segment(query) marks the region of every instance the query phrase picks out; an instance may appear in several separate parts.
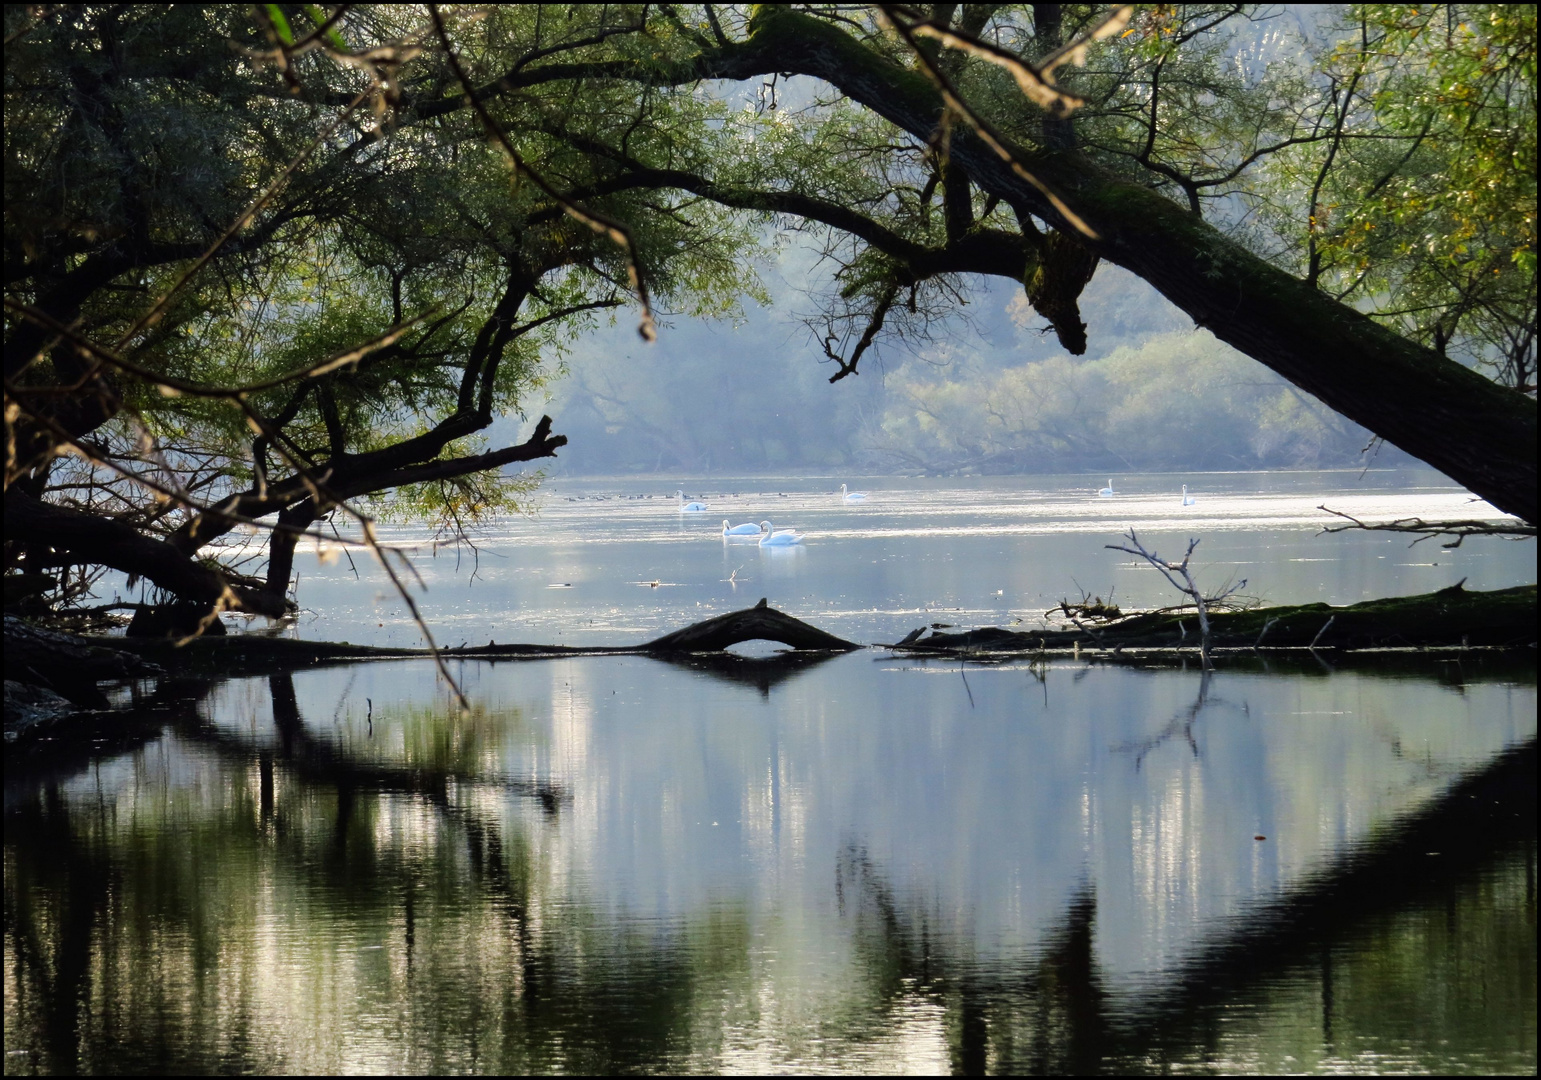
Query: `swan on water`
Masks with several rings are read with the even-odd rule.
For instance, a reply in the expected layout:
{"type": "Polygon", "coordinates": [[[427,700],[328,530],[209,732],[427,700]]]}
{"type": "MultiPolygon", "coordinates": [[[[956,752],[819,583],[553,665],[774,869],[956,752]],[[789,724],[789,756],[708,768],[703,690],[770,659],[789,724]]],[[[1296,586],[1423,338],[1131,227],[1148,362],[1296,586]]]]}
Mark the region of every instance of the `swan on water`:
{"type": "Polygon", "coordinates": [[[1182,506],[1190,506],[1196,504],[1196,498],[1188,495],[1188,490],[1186,485],[1182,485],[1182,506]]]}
{"type": "Polygon", "coordinates": [[[847,490],[847,485],[842,482],[841,491],[843,501],[850,502],[865,500],[868,494],[864,492],[853,492],[847,490]]]}
{"type": "Polygon", "coordinates": [[[1105,498],[1114,496],[1116,493],[1113,488],[1111,479],[1109,479],[1107,486],[1099,491],[1098,495],[1105,498]]]}
{"type": "Polygon", "coordinates": [[[731,526],[727,518],[723,520],[723,537],[742,537],[759,536],[762,530],[759,526],[752,523],[746,523],[736,526],[731,526]]]}
{"type": "Polygon", "coordinates": [[[801,542],[802,536],[791,530],[774,531],[771,522],[767,520],[760,523],[761,536],[759,542],[759,546],[788,546],[797,544],[801,542]]]}
{"type": "Polygon", "coordinates": [[[679,503],[679,508],[680,512],[705,512],[708,508],[706,504],[698,501],[686,502],[682,489],[676,490],[679,503]]]}

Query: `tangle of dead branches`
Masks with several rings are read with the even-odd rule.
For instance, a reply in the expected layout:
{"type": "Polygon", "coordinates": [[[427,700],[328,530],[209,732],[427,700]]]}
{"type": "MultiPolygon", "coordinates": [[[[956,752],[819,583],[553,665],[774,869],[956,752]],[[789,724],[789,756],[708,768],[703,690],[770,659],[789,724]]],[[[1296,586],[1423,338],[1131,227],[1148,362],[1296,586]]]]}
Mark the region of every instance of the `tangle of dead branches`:
{"type": "Polygon", "coordinates": [[[1161,572],[1171,585],[1189,597],[1196,609],[1201,631],[1201,665],[1207,669],[1211,666],[1210,652],[1211,640],[1209,609],[1244,587],[1247,582],[1244,578],[1227,586],[1214,596],[1206,597],[1195,582],[1190,566],[1191,557],[1200,540],[1196,538],[1190,539],[1185,553],[1180,562],[1162,559],[1156,552],[1146,549],[1139,541],[1133,528],[1126,535],[1130,545],[1105,545],[1108,549],[1125,552],[1142,558],[1161,572]]]}

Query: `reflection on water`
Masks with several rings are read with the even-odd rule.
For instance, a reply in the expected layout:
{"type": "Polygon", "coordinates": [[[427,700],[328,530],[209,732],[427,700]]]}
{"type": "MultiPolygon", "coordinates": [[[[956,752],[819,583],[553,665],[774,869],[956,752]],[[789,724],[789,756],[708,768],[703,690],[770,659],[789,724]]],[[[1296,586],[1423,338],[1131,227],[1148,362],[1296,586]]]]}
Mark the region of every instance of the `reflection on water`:
{"type": "Polygon", "coordinates": [[[6,777],[4,1033],[7,1071],[792,1071],[1535,1070],[1535,673],[1488,661],[1411,672],[1229,669],[1216,676],[1078,665],[968,667],[860,653],[787,669],[755,658],[675,666],[631,657],[465,665],[460,675],[478,709],[457,716],[427,663],[397,662],[167,688],[145,706],[139,742],[51,772],[41,759],[6,777]]]}

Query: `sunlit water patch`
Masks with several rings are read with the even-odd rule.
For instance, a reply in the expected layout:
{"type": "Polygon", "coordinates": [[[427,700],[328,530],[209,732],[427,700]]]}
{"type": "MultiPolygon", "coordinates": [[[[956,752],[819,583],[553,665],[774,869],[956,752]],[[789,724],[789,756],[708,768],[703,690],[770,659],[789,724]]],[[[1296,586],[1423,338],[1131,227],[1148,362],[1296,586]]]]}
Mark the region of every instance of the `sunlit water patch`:
{"type": "MultiPolygon", "coordinates": [[[[631,644],[767,597],[776,607],[858,642],[892,641],[922,623],[941,621],[962,626],[1035,624],[1058,600],[1085,592],[1134,607],[1168,604],[1174,596],[1157,573],[1127,555],[1106,549],[1131,529],[1162,554],[1179,555],[1191,537],[1202,539],[1194,561],[1209,588],[1246,578],[1243,594],[1271,603],[1354,601],[1433,590],[1465,580],[1467,589],[1495,588],[1535,581],[1534,543],[1479,537],[1453,550],[1384,533],[1320,533],[1336,519],[1317,508],[1324,504],[1365,521],[1501,517],[1465,492],[1427,473],[1249,473],[1115,477],[1116,496],[1099,498],[1099,482],[1082,477],[1020,477],[938,481],[863,479],[868,500],[847,505],[829,478],[707,479],[688,486],[709,508],[701,514],[680,513],[673,478],[557,481],[540,489],[535,516],[498,521],[476,536],[476,549],[435,546],[420,528],[388,527],[382,537],[403,550],[426,589],[417,598],[438,640],[449,643],[631,644]],[[804,533],[802,544],[779,550],[721,537],[724,518],[735,524],[765,521],[804,533]],[[1183,482],[1197,502],[1181,505],[1183,482]]],[[[303,614],[294,632],[306,637],[401,645],[422,641],[395,591],[365,554],[345,559],[303,547],[296,561],[303,614]]]]}

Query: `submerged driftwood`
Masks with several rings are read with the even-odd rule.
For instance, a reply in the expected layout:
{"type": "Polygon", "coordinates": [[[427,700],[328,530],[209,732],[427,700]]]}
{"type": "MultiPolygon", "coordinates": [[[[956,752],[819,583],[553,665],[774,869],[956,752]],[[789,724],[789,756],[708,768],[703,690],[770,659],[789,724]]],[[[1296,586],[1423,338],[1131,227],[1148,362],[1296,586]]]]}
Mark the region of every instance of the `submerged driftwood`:
{"type": "MultiPolygon", "coordinates": [[[[1213,647],[1220,650],[1455,648],[1534,648],[1536,641],[1536,586],[1472,593],[1458,587],[1426,595],[1370,601],[1346,607],[1313,604],[1212,614],[1213,647]]],[[[95,684],[161,674],[232,676],[260,674],[359,660],[428,657],[427,649],[388,648],[249,635],[201,637],[180,644],[173,639],[81,637],[40,629],[8,616],[6,622],[6,679],[54,690],[81,707],[100,708],[107,703],[95,684]]],[[[533,659],[564,656],[640,655],[672,658],[714,671],[730,666],[736,678],[768,685],[768,666],[804,663],[812,654],[854,650],[860,647],[768,606],[764,598],[756,606],[711,618],[637,646],[581,647],[494,643],[440,650],[443,656],[470,659],[533,659]],[[723,651],[731,645],[762,638],[789,646],[794,652],[752,662],[723,651]]],[[[1093,649],[1109,655],[1127,650],[1151,658],[1198,649],[1198,628],[1191,611],[1138,614],[1069,630],[1016,632],[995,627],[919,638],[919,631],[891,647],[915,654],[985,656],[1093,649]]]]}
{"type": "MultiPolygon", "coordinates": [[[[109,702],[96,684],[102,681],[121,682],[151,675],[211,678],[279,673],[307,667],[362,660],[429,657],[430,650],[357,646],[344,642],[314,642],[255,635],[202,636],[180,642],[170,638],[86,638],[34,626],[9,615],[5,621],[6,654],[5,727],[7,742],[80,709],[104,709],[109,702]]],[[[441,655],[474,659],[531,659],[563,656],[650,655],[769,691],[771,685],[837,652],[860,648],[773,608],[763,599],[756,606],[703,621],[638,646],[592,648],[513,644],[440,649],[441,655]],[[732,644],[761,639],[779,642],[795,650],[772,657],[748,658],[724,652],[732,644]]]]}
{"type": "MultiPolygon", "coordinates": [[[[143,661],[153,661],[179,673],[197,674],[248,675],[357,660],[427,657],[433,654],[428,649],[382,647],[238,634],[216,637],[199,637],[181,642],[168,638],[77,637],[52,631],[39,631],[13,618],[7,618],[8,674],[11,669],[12,622],[29,632],[43,634],[85,652],[70,652],[71,663],[88,654],[96,658],[89,672],[75,669],[90,680],[133,677],[159,670],[143,661]]],[[[740,642],[763,639],[778,642],[798,651],[848,651],[861,648],[771,607],[764,598],[756,606],[705,620],[636,646],[586,647],[495,643],[440,649],[441,656],[476,659],[530,659],[565,656],[714,654],[740,642]]]]}
{"type": "MultiPolygon", "coordinates": [[[[1212,648],[1258,650],[1301,648],[1348,650],[1397,648],[1534,647],[1537,640],[1536,613],[1537,590],[1534,585],[1489,592],[1468,592],[1459,585],[1430,594],[1368,601],[1339,608],[1322,603],[1210,613],[1212,648]]],[[[1198,622],[1192,610],[1138,614],[1095,624],[1088,622],[1074,629],[1016,632],[993,627],[953,634],[937,633],[925,638],[914,636],[891,646],[912,653],[1020,653],[1073,649],[1168,651],[1199,648],[1198,622]]]]}
{"type": "Polygon", "coordinates": [[[755,607],[722,615],[684,628],[641,646],[639,651],[649,653],[720,651],[732,645],[751,640],[768,640],[778,642],[799,650],[820,650],[849,651],[862,647],[839,638],[768,606],[767,598],[762,598],[755,607]]]}

